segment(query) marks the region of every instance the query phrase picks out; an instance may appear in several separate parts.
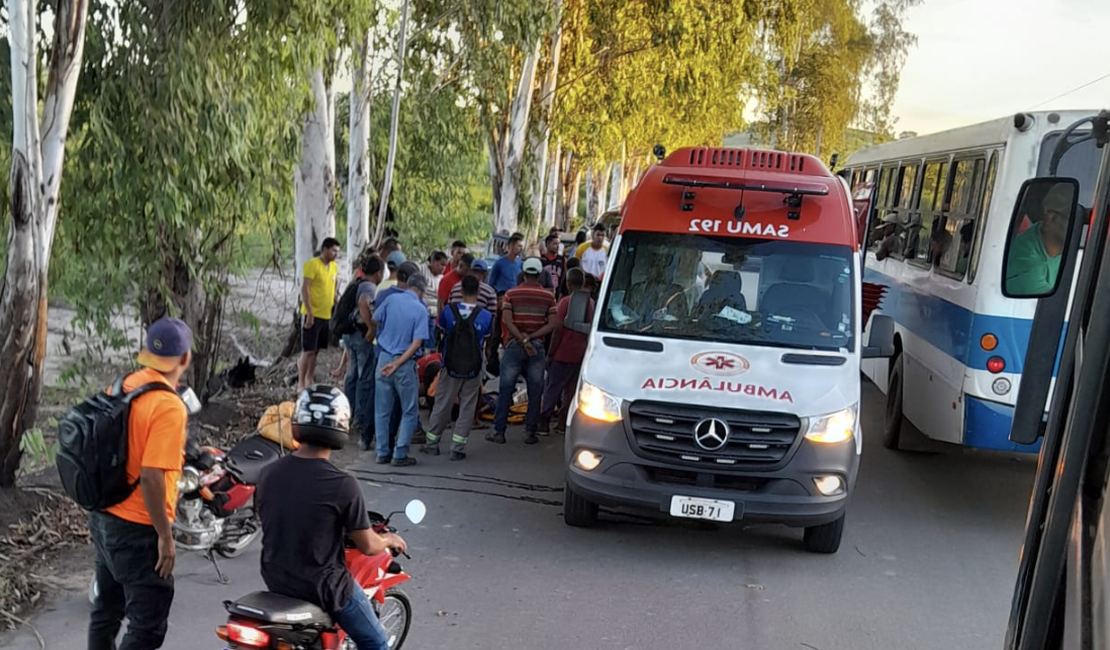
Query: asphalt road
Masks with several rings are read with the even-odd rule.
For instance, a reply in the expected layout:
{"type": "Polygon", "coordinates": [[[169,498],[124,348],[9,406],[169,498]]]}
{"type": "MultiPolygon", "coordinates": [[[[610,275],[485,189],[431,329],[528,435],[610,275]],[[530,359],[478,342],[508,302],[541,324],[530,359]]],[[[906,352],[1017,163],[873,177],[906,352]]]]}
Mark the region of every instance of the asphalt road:
{"type": "MultiPolygon", "coordinates": [[[[994,649],[1002,644],[1035,458],[969,451],[917,441],[918,452],[889,452],[876,441],[882,418],[882,394],[867,384],[863,422],[868,442],[840,553],[831,556],[809,555],[801,549],[801,532],[775,526],[725,526],[653,522],[635,517],[605,515],[598,529],[582,530],[565,527],[561,518],[561,437],[544,438],[536,447],[525,447],[517,433],[506,446],[493,446],[475,431],[466,463],[450,463],[444,455],[399,472],[364,464],[360,472],[372,509],[400,509],[409,498],[420,498],[429,505],[424,524],[398,526],[410,545],[412,581],[405,586],[415,602],[414,624],[406,648],[652,650],[687,648],[742,650],[994,649]]],[[[220,586],[209,564],[195,555],[179,557],[176,597],[165,649],[223,648],[212,629],[224,620],[222,602],[259,588],[257,547],[242,557],[223,563],[233,584],[220,586]]],[[[33,622],[52,650],[83,650],[88,601],[76,596],[40,614],[33,622]]],[[[27,649],[39,647],[33,636],[24,632],[1,647],[27,649]]]]}

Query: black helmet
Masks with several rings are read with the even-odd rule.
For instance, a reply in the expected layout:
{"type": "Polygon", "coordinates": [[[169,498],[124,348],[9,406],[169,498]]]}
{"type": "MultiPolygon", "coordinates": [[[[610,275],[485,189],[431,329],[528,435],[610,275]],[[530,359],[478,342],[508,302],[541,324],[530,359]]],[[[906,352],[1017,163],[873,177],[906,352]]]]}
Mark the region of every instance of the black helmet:
{"type": "Polygon", "coordinates": [[[350,404],[343,392],[337,388],[323,384],[316,384],[305,389],[298,398],[292,421],[292,432],[294,440],[300,443],[336,450],[342,449],[349,435],[351,412],[350,404]]]}

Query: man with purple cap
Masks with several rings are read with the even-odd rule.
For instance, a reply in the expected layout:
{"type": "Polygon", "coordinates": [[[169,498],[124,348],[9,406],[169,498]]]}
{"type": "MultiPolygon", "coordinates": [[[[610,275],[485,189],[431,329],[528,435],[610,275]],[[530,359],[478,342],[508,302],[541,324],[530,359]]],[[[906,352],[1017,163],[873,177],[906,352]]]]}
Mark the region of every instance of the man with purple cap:
{"type": "Polygon", "coordinates": [[[175,547],[172,532],[186,440],[187,407],[174,389],[191,362],[192,332],[184,322],[175,318],[162,318],[151,325],[137,363],[145,367],[129,375],[123,380],[122,391],[131,392],[148,385],[165,384],[169,390],[150,390],[132,399],[128,422],[127,480],[138,487],[123,501],[104,510],[90,512],[88,523],[96,554],[95,573],[97,596],[92,606],[88,637],[89,650],[114,649],[124,617],[129,623],[119,649],[153,649],[161,647],[167,631],[167,621],[174,594],[175,547]]]}

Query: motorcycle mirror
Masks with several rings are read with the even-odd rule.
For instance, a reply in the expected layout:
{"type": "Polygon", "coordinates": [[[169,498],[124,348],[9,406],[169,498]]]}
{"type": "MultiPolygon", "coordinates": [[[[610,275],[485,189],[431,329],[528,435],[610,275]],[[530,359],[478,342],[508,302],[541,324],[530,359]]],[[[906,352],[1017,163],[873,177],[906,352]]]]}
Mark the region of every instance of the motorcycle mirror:
{"type": "Polygon", "coordinates": [[[183,386],[178,388],[178,394],[185,404],[190,416],[198,414],[203,409],[200,401],[196,394],[191,387],[183,386]]]}
{"type": "Polygon", "coordinates": [[[414,499],[407,504],[405,508],[405,516],[414,524],[420,524],[423,520],[426,514],[426,507],[424,503],[418,499],[414,499]]]}

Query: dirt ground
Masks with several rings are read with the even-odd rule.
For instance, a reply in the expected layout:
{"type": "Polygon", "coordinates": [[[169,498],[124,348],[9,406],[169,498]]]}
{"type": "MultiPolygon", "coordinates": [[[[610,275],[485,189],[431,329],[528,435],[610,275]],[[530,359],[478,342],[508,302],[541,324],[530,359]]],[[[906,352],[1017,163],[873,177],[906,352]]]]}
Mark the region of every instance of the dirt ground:
{"type": "MultiPolygon", "coordinates": [[[[20,477],[17,488],[0,490],[0,634],[21,625],[41,604],[66,592],[86,589],[92,573],[92,550],[88,542],[84,513],[64,496],[53,467],[20,477]]],[[[226,368],[245,355],[257,366],[255,383],[242,389],[225,388],[214,396],[200,415],[190,421],[190,434],[208,444],[227,447],[255,430],[258,419],[268,406],[295,399],[296,360],[278,360],[297,298],[292,272],[278,273],[267,269],[233,280],[224,324],[220,358],[226,368]]],[[[71,324],[76,312],[61,306],[52,307],[48,319],[48,350],[44,373],[44,394],[37,423],[49,443],[54,443],[50,420],[83,397],[79,381],[82,377],[94,386],[128,368],[138,348],[140,326],[134,313],[119,315],[114,326],[126,332],[133,345],[124,350],[105,351],[71,324]],[[77,383],[61,384],[65,372],[76,365],[81,371],[77,383]]],[[[320,354],[317,380],[340,384],[329,374],[339,363],[340,351],[333,348],[320,354]]],[[[342,467],[358,458],[355,444],[335,458],[342,467]]]]}

